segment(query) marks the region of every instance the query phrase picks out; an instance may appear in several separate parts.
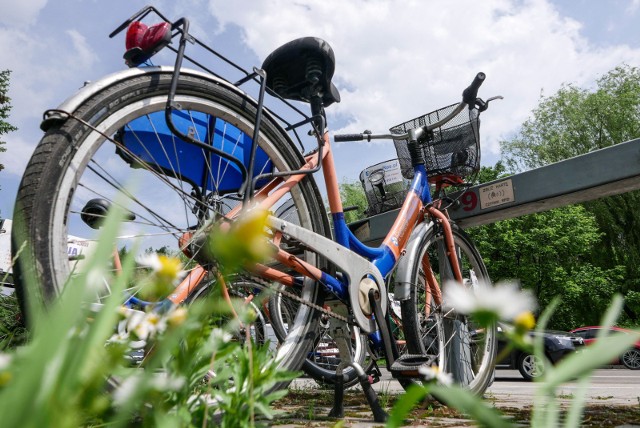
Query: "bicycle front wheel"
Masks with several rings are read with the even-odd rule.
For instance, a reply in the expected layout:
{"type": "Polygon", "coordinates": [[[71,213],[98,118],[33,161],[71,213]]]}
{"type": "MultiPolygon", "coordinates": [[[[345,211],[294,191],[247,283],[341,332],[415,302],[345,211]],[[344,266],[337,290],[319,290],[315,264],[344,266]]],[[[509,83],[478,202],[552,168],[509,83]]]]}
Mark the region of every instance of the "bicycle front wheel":
{"type": "MultiPolygon", "coordinates": [[[[89,247],[96,236],[100,217],[91,215],[97,208],[120,204],[131,213],[116,244],[121,252],[137,249],[181,255],[179,239],[209,221],[228,212],[239,203],[238,192],[242,182],[240,171],[234,164],[201,148],[186,143],[169,132],[163,116],[172,75],[170,70],[154,69],[99,91],[78,107],[71,117],[49,129],[36,149],[28,165],[19,189],[14,217],[23,227],[13,228],[14,250],[26,240],[29,244],[20,256],[16,271],[18,293],[23,309],[29,308],[25,300],[36,297],[26,293],[22,278],[37,278],[44,305],[58,295],[73,272],[81,268],[73,246],[79,244],[89,247]]],[[[181,132],[233,155],[248,164],[256,113],[256,103],[248,97],[213,80],[195,75],[181,74],[174,102],[181,108],[173,113],[176,125],[181,132]]],[[[271,171],[283,172],[299,169],[305,160],[270,114],[264,114],[260,130],[254,176],[271,171]]],[[[320,234],[330,235],[325,211],[317,187],[310,177],[306,177],[279,201],[297,223],[320,234]]],[[[278,347],[276,357],[284,369],[296,370],[300,368],[312,343],[317,323],[315,311],[301,304],[292,318],[292,333],[278,347]]],[[[298,291],[304,300],[322,305],[322,294],[314,284],[308,284],[298,291]]],[[[98,302],[110,293],[107,284],[99,287],[98,302]]],[[[133,284],[127,293],[127,298],[137,297],[138,291],[133,284]]],[[[315,254],[301,254],[311,263],[318,263],[315,254]]],[[[257,189],[266,184],[258,181],[257,189]]]]}
{"type": "MultiPolygon", "coordinates": [[[[440,370],[451,375],[454,383],[481,395],[492,382],[496,353],[496,325],[479,329],[470,317],[450,308],[442,298],[442,292],[448,280],[452,280],[453,275],[441,227],[436,225],[429,231],[412,275],[410,298],[401,302],[402,319],[408,352],[412,354],[433,355],[437,357],[437,364],[440,370]],[[433,275],[431,281],[427,280],[427,275],[433,275]]],[[[470,239],[457,225],[451,224],[455,247],[465,286],[474,288],[480,282],[490,283],[488,273],[480,255],[470,239]]]]}

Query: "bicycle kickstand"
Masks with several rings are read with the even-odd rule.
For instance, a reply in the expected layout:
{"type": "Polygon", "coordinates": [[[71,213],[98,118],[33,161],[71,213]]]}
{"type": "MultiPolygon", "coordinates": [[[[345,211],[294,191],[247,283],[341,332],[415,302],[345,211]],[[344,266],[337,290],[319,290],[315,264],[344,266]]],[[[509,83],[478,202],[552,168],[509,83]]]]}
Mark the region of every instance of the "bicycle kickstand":
{"type": "Polygon", "coordinates": [[[341,325],[336,325],[332,330],[332,336],[338,347],[341,361],[336,370],[336,380],[334,394],[334,403],[333,407],[329,413],[328,417],[340,418],[344,418],[344,407],[343,403],[344,395],[344,377],[343,370],[347,367],[352,367],[356,372],[358,379],[373,413],[374,421],[379,423],[387,421],[388,415],[382,408],[378,398],[371,384],[369,377],[358,362],[353,361],[350,349],[349,343],[352,339],[345,334],[348,330],[341,325]]]}

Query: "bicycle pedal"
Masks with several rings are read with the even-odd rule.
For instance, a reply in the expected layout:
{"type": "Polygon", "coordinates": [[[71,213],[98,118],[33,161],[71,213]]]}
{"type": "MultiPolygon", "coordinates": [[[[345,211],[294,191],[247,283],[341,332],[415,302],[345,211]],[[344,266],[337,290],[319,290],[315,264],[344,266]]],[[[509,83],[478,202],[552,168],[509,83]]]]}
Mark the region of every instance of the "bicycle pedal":
{"type": "Polygon", "coordinates": [[[423,367],[430,367],[435,363],[436,355],[431,355],[409,354],[404,354],[394,361],[394,362],[390,369],[393,377],[397,379],[413,379],[421,377],[419,369],[423,367]]]}

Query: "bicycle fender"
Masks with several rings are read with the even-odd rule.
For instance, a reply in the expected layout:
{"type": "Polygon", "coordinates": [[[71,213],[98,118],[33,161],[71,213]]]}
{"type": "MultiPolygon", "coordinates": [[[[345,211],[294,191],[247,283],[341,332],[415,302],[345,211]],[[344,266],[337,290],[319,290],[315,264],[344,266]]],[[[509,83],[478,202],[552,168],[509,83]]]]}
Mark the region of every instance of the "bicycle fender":
{"type": "MultiPolygon", "coordinates": [[[[69,118],[64,112],[73,114],[85,101],[102,91],[110,87],[121,83],[129,79],[139,76],[157,74],[165,74],[169,75],[173,74],[174,67],[168,66],[155,66],[147,67],[131,68],[119,71],[92,82],[85,82],[85,85],[59,105],[56,109],[45,112],[43,120],[39,126],[45,132],[54,125],[61,125],[69,118]]],[[[185,68],[181,68],[180,75],[194,76],[208,80],[215,84],[222,85],[235,92],[239,95],[257,103],[254,99],[231,83],[215,76],[196,70],[185,68]]]]}
{"type": "Polygon", "coordinates": [[[431,231],[434,226],[433,222],[419,225],[412,233],[406,246],[404,256],[400,258],[396,271],[394,285],[394,298],[399,301],[411,299],[411,289],[413,285],[411,279],[420,268],[420,264],[421,260],[419,259],[420,251],[427,242],[431,231]]]}

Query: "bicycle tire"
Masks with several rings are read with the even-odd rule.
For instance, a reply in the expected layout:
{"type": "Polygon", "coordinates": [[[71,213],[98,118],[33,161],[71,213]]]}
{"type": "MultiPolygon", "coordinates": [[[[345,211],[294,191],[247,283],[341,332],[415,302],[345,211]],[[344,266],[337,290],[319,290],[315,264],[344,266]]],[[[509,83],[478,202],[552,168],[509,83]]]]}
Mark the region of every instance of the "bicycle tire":
{"type": "MultiPolygon", "coordinates": [[[[441,288],[446,286],[446,281],[442,281],[443,277],[452,278],[450,263],[445,251],[444,237],[440,226],[434,225],[425,238],[425,244],[420,250],[420,254],[413,269],[410,298],[401,302],[403,326],[409,354],[429,354],[437,356],[437,364],[440,371],[450,374],[454,383],[476,394],[482,394],[493,380],[496,352],[496,325],[484,329],[481,333],[473,328],[473,324],[468,316],[458,313],[453,309],[444,309],[446,302],[441,306],[436,305],[433,298],[427,296],[427,286],[421,263],[429,262],[441,288]],[[430,308],[428,314],[425,309],[428,303],[430,308]]],[[[471,240],[457,225],[451,223],[455,246],[465,283],[472,285],[478,281],[483,281],[489,284],[489,276],[481,257],[471,240]]]]}
{"type": "MultiPolygon", "coordinates": [[[[72,117],[62,123],[56,123],[45,134],[28,163],[18,191],[14,214],[17,223],[12,232],[13,249],[19,249],[25,241],[30,243],[19,256],[15,271],[18,298],[28,321],[29,299],[36,299],[35,305],[45,305],[59,294],[72,270],[67,252],[69,236],[81,236],[92,231],[78,219],[85,198],[96,195],[114,200],[112,187],[123,189],[119,184],[142,173],[152,182],[127,199],[142,213],[141,218],[151,223],[157,221],[156,229],[170,234],[180,234],[193,228],[202,218],[195,218],[195,212],[205,201],[196,199],[187,191],[179,165],[181,158],[176,154],[174,161],[178,164],[178,170],[169,171],[160,167],[129,163],[132,153],[113,154],[114,144],[72,117]],[[174,200],[183,207],[167,214],[185,215],[183,220],[160,218],[174,200]],[[39,296],[28,294],[24,278],[38,278],[39,296]],[[114,176],[106,175],[104,186],[94,189],[93,180],[98,180],[107,172],[114,176]],[[139,208],[137,204],[155,205],[139,208]],[[165,193],[173,199],[164,200],[165,193]],[[154,196],[147,195],[152,188],[154,196]]],[[[111,137],[137,119],[145,120],[155,113],[164,112],[172,71],[158,68],[105,87],[84,101],[72,114],[111,137]]],[[[194,112],[203,114],[234,127],[246,136],[252,137],[257,104],[248,97],[211,79],[182,73],[179,80],[175,100],[184,114],[193,121],[194,112]]],[[[305,163],[303,158],[281,127],[265,111],[260,131],[259,145],[278,171],[295,170],[305,163]]],[[[305,306],[296,315],[295,337],[289,335],[278,348],[277,358],[282,369],[298,370],[303,363],[316,331],[317,311],[305,306]]],[[[297,209],[300,224],[322,235],[330,235],[325,209],[314,181],[306,176],[288,195],[297,209]]],[[[314,304],[322,304],[323,294],[315,284],[310,284],[300,291],[304,298],[314,304]]],[[[215,207],[207,201],[206,212],[212,215],[215,207]]],[[[311,263],[317,262],[315,254],[305,254],[311,263]]],[[[287,382],[278,384],[277,388],[286,387],[287,382]]],[[[164,144],[156,134],[160,147],[164,144]]],[[[156,238],[149,237],[149,242],[156,242],[156,238]]],[[[210,169],[207,174],[214,175],[210,169]]]]}

